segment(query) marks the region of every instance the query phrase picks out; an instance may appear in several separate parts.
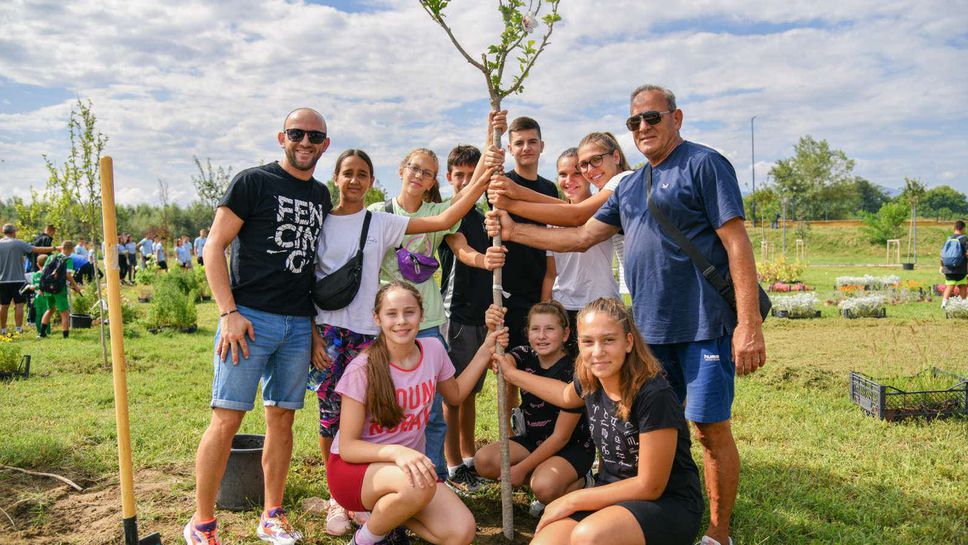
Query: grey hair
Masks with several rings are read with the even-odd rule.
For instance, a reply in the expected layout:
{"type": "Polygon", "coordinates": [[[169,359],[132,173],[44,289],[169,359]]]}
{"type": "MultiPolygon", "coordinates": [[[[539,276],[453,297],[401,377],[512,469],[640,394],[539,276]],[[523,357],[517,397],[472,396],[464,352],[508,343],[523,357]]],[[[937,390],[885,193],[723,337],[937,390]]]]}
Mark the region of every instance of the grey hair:
{"type": "Polygon", "coordinates": [[[12,235],[16,232],[16,228],[14,224],[10,223],[7,223],[2,226],[2,233],[5,235],[12,235]]]}
{"type": "Polygon", "coordinates": [[[669,110],[675,111],[677,109],[675,96],[672,91],[662,86],[651,84],[643,84],[632,91],[630,100],[634,100],[638,95],[644,92],[655,91],[661,92],[666,99],[669,110]]]}

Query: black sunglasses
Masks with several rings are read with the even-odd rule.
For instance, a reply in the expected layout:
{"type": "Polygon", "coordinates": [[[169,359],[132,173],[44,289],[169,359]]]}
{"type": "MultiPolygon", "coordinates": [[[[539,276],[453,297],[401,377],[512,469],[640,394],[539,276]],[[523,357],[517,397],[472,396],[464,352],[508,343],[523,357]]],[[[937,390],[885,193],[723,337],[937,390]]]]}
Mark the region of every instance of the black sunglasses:
{"type": "Polygon", "coordinates": [[[626,120],[626,126],[631,131],[638,131],[643,121],[651,126],[655,126],[661,122],[663,114],[673,113],[673,111],[665,111],[661,112],[657,111],[648,111],[633,115],[626,120]]]}
{"type": "Polygon", "coordinates": [[[309,141],[313,144],[320,144],[324,142],[327,136],[326,131],[307,131],[302,129],[290,128],[291,129],[284,129],[288,139],[293,142],[297,143],[301,142],[308,133],[309,141]]]}

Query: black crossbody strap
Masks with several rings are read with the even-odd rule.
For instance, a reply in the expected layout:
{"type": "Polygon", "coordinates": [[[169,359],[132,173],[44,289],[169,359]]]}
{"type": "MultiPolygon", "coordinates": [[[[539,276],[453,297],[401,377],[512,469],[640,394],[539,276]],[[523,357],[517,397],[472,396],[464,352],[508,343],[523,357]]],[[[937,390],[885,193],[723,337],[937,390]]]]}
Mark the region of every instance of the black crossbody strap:
{"type": "Polygon", "coordinates": [[[647,206],[653,217],[666,233],[692,261],[706,279],[722,297],[731,303],[735,301],[735,294],[733,288],[723,277],[719,272],[688,238],[658,209],[653,199],[653,167],[647,166],[647,206]]]}
{"type": "Polygon", "coordinates": [[[365,244],[372,215],[372,214],[368,209],[365,214],[364,220],[361,233],[358,254],[362,254],[365,244]]]}

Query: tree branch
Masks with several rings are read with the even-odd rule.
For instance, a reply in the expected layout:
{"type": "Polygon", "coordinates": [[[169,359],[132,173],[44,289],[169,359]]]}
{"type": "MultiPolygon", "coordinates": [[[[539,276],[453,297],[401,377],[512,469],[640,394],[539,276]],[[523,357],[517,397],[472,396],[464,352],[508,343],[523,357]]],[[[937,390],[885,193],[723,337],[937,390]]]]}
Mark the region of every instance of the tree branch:
{"type": "Polygon", "coordinates": [[[490,76],[489,75],[484,65],[474,60],[465,50],[458,41],[447,24],[443,20],[443,15],[435,15],[428,7],[425,3],[421,1],[420,4],[426,13],[436,22],[442,27],[454,45],[457,49],[469,63],[482,72],[486,78],[490,76]]]}
{"type": "MultiPolygon", "coordinates": [[[[519,77],[516,80],[513,86],[505,93],[508,95],[515,93],[521,86],[524,80],[525,80],[538,57],[545,48],[549,42],[549,39],[553,31],[554,26],[554,22],[548,25],[548,30],[544,35],[541,43],[538,49],[534,55],[529,61],[519,77]]],[[[556,17],[558,4],[557,2],[553,4],[551,15],[556,17]]]]}

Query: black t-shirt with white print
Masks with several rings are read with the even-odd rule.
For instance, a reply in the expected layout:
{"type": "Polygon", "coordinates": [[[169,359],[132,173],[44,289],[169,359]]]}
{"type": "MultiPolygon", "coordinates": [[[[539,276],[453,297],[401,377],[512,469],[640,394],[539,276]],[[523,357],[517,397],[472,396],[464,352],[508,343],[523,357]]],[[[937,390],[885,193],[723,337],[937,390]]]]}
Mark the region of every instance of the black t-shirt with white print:
{"type": "Polygon", "coordinates": [[[241,171],[234,178],[219,204],[228,208],[244,222],[231,247],[231,287],[236,304],[275,314],[295,316],[312,316],[315,312],[310,294],[314,276],[314,263],[317,240],[325,217],[333,207],[329,193],[324,185],[313,178],[307,181],[294,178],[275,162],[241,171]]]}
{"type": "MultiPolygon", "coordinates": [[[[639,456],[639,434],[667,428],[677,428],[678,434],[675,454],[668,482],[662,497],[670,496],[686,500],[690,507],[700,512],[704,509],[697,467],[690,453],[691,441],[682,405],[666,379],[658,375],[642,386],[635,398],[627,421],[617,418],[617,406],[600,387],[584,396],[592,438],[601,455],[601,466],[596,478],[596,485],[602,485],[634,477],[638,474],[639,456]]],[[[582,388],[577,376],[573,383],[578,394],[582,396],[582,388]]]]}
{"type": "MultiPolygon", "coordinates": [[[[589,450],[593,448],[590,438],[588,422],[584,408],[572,409],[562,409],[522,389],[521,394],[521,407],[525,421],[526,436],[538,445],[544,442],[553,433],[560,411],[582,414],[567,444],[576,444],[589,450]]],[[[519,346],[510,351],[519,369],[532,374],[561,381],[566,383],[572,381],[574,365],[573,359],[566,355],[560,359],[548,369],[542,369],[536,352],[529,346],[519,346]]]]}

